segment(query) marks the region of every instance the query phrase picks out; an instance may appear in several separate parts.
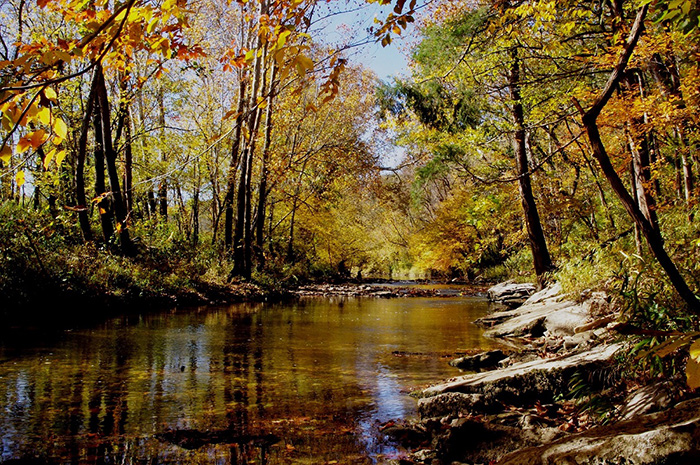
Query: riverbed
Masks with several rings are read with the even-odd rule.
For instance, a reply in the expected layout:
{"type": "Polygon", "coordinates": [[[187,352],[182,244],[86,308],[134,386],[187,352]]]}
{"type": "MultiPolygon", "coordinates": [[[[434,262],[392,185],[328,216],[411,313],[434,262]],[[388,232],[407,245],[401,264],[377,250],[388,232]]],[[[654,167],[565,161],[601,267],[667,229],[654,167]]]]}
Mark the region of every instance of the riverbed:
{"type": "Polygon", "coordinates": [[[446,363],[460,353],[494,347],[471,322],[488,313],[488,302],[483,298],[452,295],[445,297],[384,299],[372,298],[305,298],[285,303],[251,303],[217,307],[204,307],[116,318],[96,325],[63,329],[37,329],[6,334],[0,342],[0,462],[20,458],[38,458],[38,463],[67,464],[265,463],[272,464],[386,463],[406,452],[381,439],[380,426],[390,420],[413,418],[416,402],[408,392],[460,372],[446,363]]]}

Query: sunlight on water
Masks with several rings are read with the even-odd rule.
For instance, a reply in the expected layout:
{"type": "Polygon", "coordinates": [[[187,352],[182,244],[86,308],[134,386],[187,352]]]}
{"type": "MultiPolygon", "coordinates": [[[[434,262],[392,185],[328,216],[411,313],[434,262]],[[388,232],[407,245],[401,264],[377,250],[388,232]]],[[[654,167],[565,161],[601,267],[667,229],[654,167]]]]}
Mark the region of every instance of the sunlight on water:
{"type": "Polygon", "coordinates": [[[245,304],[119,318],[93,328],[41,334],[14,334],[0,343],[0,461],[23,457],[37,457],[46,463],[75,464],[134,463],[272,463],[380,463],[402,452],[378,436],[378,426],[385,421],[415,416],[415,400],[406,394],[413,389],[460,373],[446,362],[458,352],[478,348],[488,348],[492,345],[471,322],[487,312],[487,302],[477,298],[444,297],[401,299],[306,299],[286,304],[245,304]],[[267,440],[272,433],[278,440],[267,440]]]}

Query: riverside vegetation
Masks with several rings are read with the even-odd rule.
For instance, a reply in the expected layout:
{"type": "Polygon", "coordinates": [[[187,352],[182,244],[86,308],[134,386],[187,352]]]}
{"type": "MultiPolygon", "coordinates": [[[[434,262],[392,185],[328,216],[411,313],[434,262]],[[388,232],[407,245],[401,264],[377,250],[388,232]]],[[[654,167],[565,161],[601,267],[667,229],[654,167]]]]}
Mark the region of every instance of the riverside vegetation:
{"type": "Polygon", "coordinates": [[[271,297],[302,283],[366,277],[427,277],[482,282],[512,280],[544,286],[557,281],[568,294],[605,291],[617,312],[618,332],[631,340],[640,355],[630,361],[640,380],[672,379],[689,393],[700,386],[700,338],[698,188],[700,9],[690,0],[621,1],[584,3],[568,1],[351,1],[277,0],[189,2],[43,0],[1,3],[0,38],[0,305],[3,318],[29,314],[60,319],[69,310],[100,317],[104,303],[183,304],[271,297]],[[367,3],[386,6],[369,33],[385,46],[409,29],[414,35],[409,75],[384,83],[353,59],[354,46],[365,39],[357,27],[339,39],[328,39],[332,17],[344,9],[362,12],[367,3]],[[391,147],[399,147],[401,161],[386,161],[391,147]]]}

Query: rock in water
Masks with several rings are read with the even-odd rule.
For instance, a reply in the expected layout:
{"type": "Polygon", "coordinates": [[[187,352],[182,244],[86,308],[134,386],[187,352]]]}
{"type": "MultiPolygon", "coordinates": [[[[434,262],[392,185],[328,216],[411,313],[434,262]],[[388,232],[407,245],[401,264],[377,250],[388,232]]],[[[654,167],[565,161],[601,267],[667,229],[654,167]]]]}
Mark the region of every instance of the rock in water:
{"type": "Polygon", "coordinates": [[[461,357],[450,361],[449,365],[468,371],[477,371],[485,369],[495,368],[499,362],[507,357],[501,350],[494,350],[470,356],[461,357]]]}

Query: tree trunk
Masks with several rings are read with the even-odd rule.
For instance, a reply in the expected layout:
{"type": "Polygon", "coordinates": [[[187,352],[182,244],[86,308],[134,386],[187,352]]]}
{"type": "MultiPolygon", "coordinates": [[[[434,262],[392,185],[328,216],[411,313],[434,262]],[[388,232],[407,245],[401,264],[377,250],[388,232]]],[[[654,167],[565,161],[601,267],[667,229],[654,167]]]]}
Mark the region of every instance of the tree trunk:
{"type": "Polygon", "coordinates": [[[242,133],[242,127],[245,120],[244,116],[246,96],[246,74],[241,71],[241,78],[239,82],[239,90],[236,121],[236,126],[232,143],[226,194],[224,201],[225,218],[224,221],[224,242],[227,250],[231,249],[233,242],[233,236],[234,214],[233,203],[236,185],[236,172],[240,161],[239,157],[242,133]]]}
{"type": "Polygon", "coordinates": [[[96,90],[93,115],[93,121],[95,136],[95,149],[94,153],[95,171],[95,196],[100,217],[102,233],[105,244],[109,244],[114,232],[112,224],[112,218],[111,207],[105,183],[105,166],[104,143],[101,113],[101,103],[97,93],[97,87],[99,84],[99,73],[96,69],[96,90]]]}
{"type": "Polygon", "coordinates": [[[195,190],[193,195],[192,212],[192,229],[191,244],[196,247],[199,243],[199,207],[200,189],[199,184],[195,190]]]}
{"type": "Polygon", "coordinates": [[[514,147],[522,207],[524,211],[525,221],[533,257],[535,272],[541,285],[545,273],[550,272],[553,268],[532,189],[526,145],[526,133],[524,123],[524,114],[520,90],[520,64],[517,49],[513,49],[512,54],[511,72],[509,76],[509,86],[512,102],[511,110],[515,127],[514,142],[514,147]]]}
{"type": "Polygon", "coordinates": [[[85,186],[84,171],[87,148],[87,140],[90,122],[91,117],[95,107],[94,102],[96,97],[97,71],[93,76],[91,87],[86,104],[85,112],[81,124],[81,131],[79,136],[77,154],[76,179],[76,193],[78,220],[83,236],[84,241],[92,241],[93,238],[88,215],[88,206],[85,191],[85,186]]]}
{"type": "MultiPolygon", "coordinates": [[[[235,226],[233,246],[234,250],[234,267],[229,277],[239,276],[245,279],[250,279],[252,270],[251,263],[250,221],[251,217],[251,190],[250,186],[252,170],[253,155],[257,138],[257,128],[260,112],[257,99],[259,93],[263,60],[260,55],[256,54],[253,71],[251,89],[248,100],[248,107],[249,111],[247,124],[248,132],[248,140],[242,156],[237,196],[237,214],[235,226]]],[[[259,7],[259,18],[267,11],[266,1],[262,0],[259,7]]],[[[259,51],[262,47],[262,40],[258,34],[254,49],[259,51]]]]}
{"type": "Polygon", "coordinates": [[[127,214],[130,215],[133,210],[134,201],[133,200],[134,195],[133,188],[133,156],[131,138],[132,140],[132,131],[130,110],[127,108],[126,122],[125,145],[124,184],[125,203],[127,210],[127,214]]]}
{"type": "MultiPolygon", "coordinates": [[[[658,53],[653,55],[650,64],[652,74],[662,94],[680,110],[684,110],[686,106],[681,88],[680,77],[675,62],[674,54],[670,44],[668,44],[670,58],[665,59],[658,53]]],[[[681,124],[674,128],[680,147],[679,154],[675,161],[678,171],[679,180],[677,184],[680,196],[689,204],[692,199],[695,181],[690,153],[690,142],[687,136],[685,127],[681,124]]]]}
{"type": "MultiPolygon", "coordinates": [[[[168,182],[166,173],[162,173],[159,181],[158,190],[158,195],[159,213],[163,222],[168,223],[168,182]]],[[[159,115],[159,121],[161,136],[161,146],[164,142],[165,126],[164,90],[161,84],[158,95],[159,115]]],[[[165,149],[162,148],[161,159],[165,168],[167,161],[167,153],[165,149]]]]}
{"type": "Polygon", "coordinates": [[[147,205],[149,214],[149,218],[155,219],[157,214],[157,200],[153,191],[152,187],[149,187],[147,194],[147,205]]]}
{"type": "Polygon", "coordinates": [[[272,123],[272,111],[276,82],[276,75],[277,69],[273,61],[268,92],[268,98],[266,112],[266,121],[264,145],[262,152],[262,164],[258,194],[258,202],[256,226],[256,239],[257,265],[259,270],[263,269],[265,264],[264,243],[264,225],[267,194],[267,185],[269,173],[269,151],[271,143],[272,123]]]}
{"type": "Polygon", "coordinates": [[[132,189],[133,179],[133,159],[131,135],[131,102],[128,96],[128,86],[129,74],[120,76],[120,102],[119,106],[117,127],[115,132],[114,141],[115,145],[118,145],[124,133],[124,142],[123,146],[124,156],[124,167],[123,188],[122,188],[127,215],[130,216],[133,209],[132,189]]]}
{"type": "MultiPolygon", "coordinates": [[[[655,210],[655,201],[651,191],[653,183],[651,177],[651,157],[648,140],[648,134],[639,134],[639,128],[644,128],[646,121],[646,116],[631,118],[627,125],[627,131],[628,144],[632,158],[631,170],[632,188],[635,193],[634,197],[641,211],[655,229],[659,229],[658,220],[655,210]]],[[[642,100],[644,97],[644,90],[641,79],[636,73],[626,73],[620,82],[631,95],[637,94],[642,100]],[[638,86],[638,91],[634,88],[638,86]]]]}
{"type": "Polygon", "coordinates": [[[117,230],[121,243],[122,252],[130,256],[134,251],[129,232],[127,212],[122,195],[119,176],[116,165],[117,154],[113,146],[110,124],[110,111],[105,81],[101,66],[99,64],[97,68],[98,76],[98,81],[96,90],[96,94],[100,104],[100,110],[102,121],[102,139],[106,165],[117,224],[117,230]]]}

